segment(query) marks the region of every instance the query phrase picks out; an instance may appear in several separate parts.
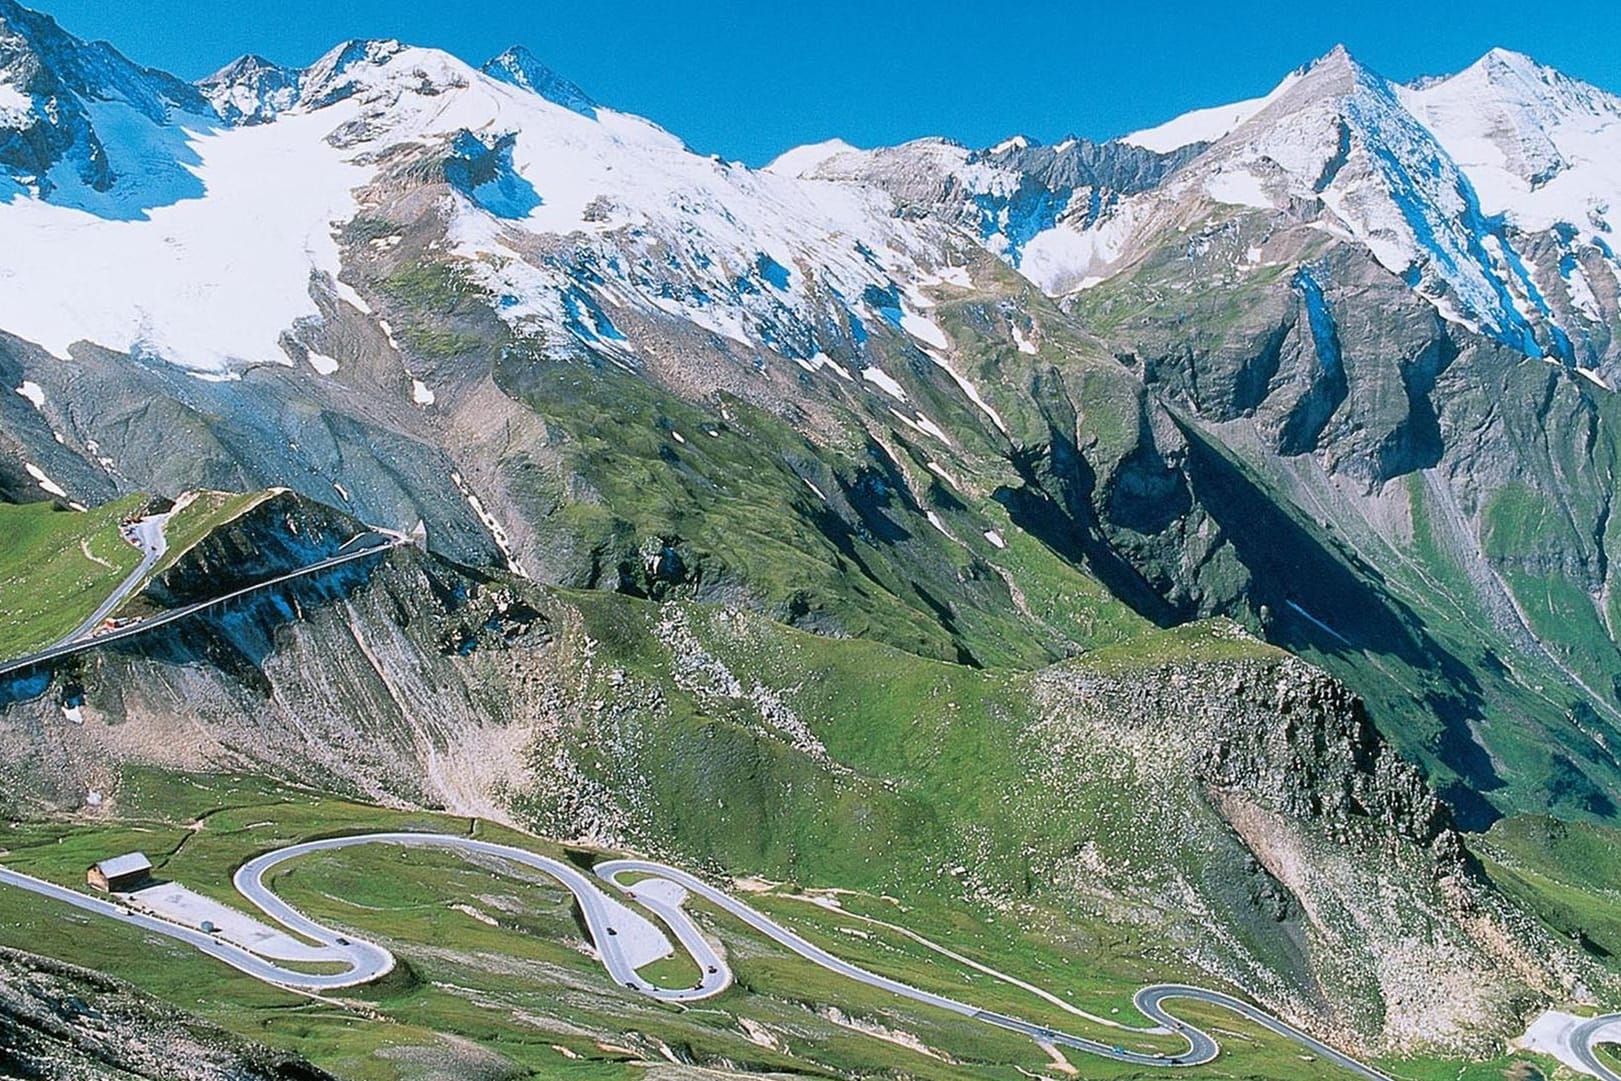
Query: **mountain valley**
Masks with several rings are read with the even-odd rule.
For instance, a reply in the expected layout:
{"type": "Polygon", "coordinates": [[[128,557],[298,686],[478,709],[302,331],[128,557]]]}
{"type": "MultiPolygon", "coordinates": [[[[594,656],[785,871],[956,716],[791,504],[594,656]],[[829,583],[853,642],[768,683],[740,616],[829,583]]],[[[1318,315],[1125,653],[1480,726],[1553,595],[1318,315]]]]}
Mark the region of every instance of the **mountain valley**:
{"type": "MultiPolygon", "coordinates": [[[[1181,1055],[1171,1032],[1122,1034],[1145,983],[1229,991],[1392,1078],[1533,1078],[1569,1070],[1525,1032],[1545,1012],[1621,1009],[1621,618],[1613,502],[1621,453],[1621,272],[1611,220],[1621,205],[1621,98],[1501,49],[1456,75],[1394,84],[1339,49],[1286,76],[1272,93],[1105,142],[803,146],[760,169],[698,153],[652,122],[613,110],[518,46],[480,65],[395,41],[348,41],[303,70],[249,55],[192,85],[0,0],[0,866],[66,888],[97,860],[140,848],[160,878],[240,908],[231,877],[246,859],[310,838],[420,830],[512,844],[586,869],[625,854],[680,867],[882,978],[1151,1057],[1181,1055]],[[100,635],[72,633],[121,587],[100,635]]],[[[40,1002],[79,996],[182,1050],[199,1075],[303,1077],[1150,1077],[1163,1067],[1081,1053],[847,982],[698,897],[689,908],[734,977],[718,998],[680,1005],[642,999],[610,978],[576,894],[499,859],[365,848],[309,854],[266,880],[303,914],[400,960],[380,981],[315,995],[265,983],[178,943],[0,886],[0,1067],[29,1076],[163,1076],[149,1058],[109,1059],[74,1008],[47,1024],[40,1002]]],[[[1222,1044],[1194,1077],[1352,1077],[1253,1020],[1192,1003],[1176,1015],[1222,1044]]],[[[694,978],[678,953],[637,970],[651,983],[694,978]]]]}

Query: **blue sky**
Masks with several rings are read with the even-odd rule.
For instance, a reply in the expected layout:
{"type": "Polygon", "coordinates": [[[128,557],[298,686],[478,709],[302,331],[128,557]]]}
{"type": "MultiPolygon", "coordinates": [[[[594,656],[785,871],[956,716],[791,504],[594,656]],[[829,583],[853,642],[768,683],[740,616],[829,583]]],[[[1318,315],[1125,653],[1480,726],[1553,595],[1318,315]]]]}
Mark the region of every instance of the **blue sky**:
{"type": "Polygon", "coordinates": [[[604,104],[653,118],[699,149],[758,164],[789,147],[838,135],[863,147],[935,133],[982,147],[1019,132],[1050,143],[1072,133],[1101,139],[1154,124],[1186,110],[1262,94],[1288,71],[1344,42],[1358,59],[1395,79],[1458,70],[1495,45],[1517,49],[1581,78],[1621,93],[1621,2],[1558,0],[1539,4],[1478,0],[1463,18],[1453,3],[1244,1],[1161,3],[933,0],[927,3],[821,0],[780,2],[604,0],[276,0],[273,4],[159,0],[22,0],[51,14],[79,36],[108,39],[135,60],[194,79],[249,51],[301,66],[347,37],[391,37],[445,49],[475,63],[520,42],[604,104]]]}

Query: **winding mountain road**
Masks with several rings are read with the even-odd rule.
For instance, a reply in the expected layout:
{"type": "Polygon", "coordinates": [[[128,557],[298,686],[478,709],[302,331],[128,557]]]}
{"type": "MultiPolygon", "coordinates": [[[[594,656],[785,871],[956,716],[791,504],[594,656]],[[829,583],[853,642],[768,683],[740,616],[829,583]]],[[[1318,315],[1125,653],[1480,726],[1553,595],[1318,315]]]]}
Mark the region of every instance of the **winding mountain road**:
{"type": "Polygon", "coordinates": [[[306,917],[271,891],[264,879],[274,868],[307,855],[369,845],[445,850],[467,857],[494,858],[541,872],[559,881],[577,900],[602,964],[617,984],[660,1001],[682,1003],[714,997],[732,985],[732,971],[683,906],[689,895],[698,897],[808,961],[852,981],[1051,1044],[1139,1066],[1194,1066],[1212,1062],[1221,1051],[1213,1036],[1175,1017],[1165,1005],[1174,1000],[1200,1002],[1228,1009],[1363,1079],[1388,1081],[1392,1079],[1234,996],[1190,986],[1167,984],[1142,988],[1133,1001],[1154,1026],[1128,1030],[1139,1035],[1179,1035],[1188,1045],[1182,1053],[1154,1054],[1123,1048],[984,1009],[874,973],[835,956],[729,894],[684,871],[648,860],[626,859],[602,862],[593,869],[604,886],[571,864],[515,847],[449,834],[395,832],[320,839],[285,847],[250,859],[234,874],[234,887],[265,916],[316,944],[322,959],[343,967],[320,973],[291,969],[213,934],[129,909],[115,900],[88,895],[0,867],[0,882],[184,942],[264,982],[307,991],[328,991],[371,982],[391,972],[396,960],[383,946],[352,940],[306,917]],[[700,979],[691,987],[663,988],[638,975],[637,969],[659,954],[646,952],[649,932],[669,954],[669,943],[658,928],[626,904],[636,903],[660,919],[696,964],[700,979]],[[644,960],[634,961],[626,943],[638,943],[644,960]]]}
{"type": "Polygon", "coordinates": [[[1198,1001],[1223,1007],[1303,1046],[1320,1057],[1370,1081],[1390,1081],[1389,1077],[1339,1052],[1298,1029],[1233,996],[1189,986],[1165,984],[1145,987],[1133,997],[1137,1009],[1156,1023],[1156,1027],[1128,1030],[1140,1035],[1177,1033],[1189,1042],[1188,1050],[1177,1055],[1159,1055],[1127,1050],[1099,1040],[1075,1036],[1047,1026],[992,1012],[879,975],[840,959],[749,906],[688,873],[654,862],[633,859],[602,862],[595,867],[596,874],[619,886],[621,874],[644,873],[675,884],[719,908],[769,938],[815,964],[857,982],[1025,1035],[1037,1040],[1141,1066],[1198,1065],[1213,1061],[1219,1053],[1219,1044],[1205,1032],[1177,1020],[1163,1005],[1170,1000],[1198,1001]]]}

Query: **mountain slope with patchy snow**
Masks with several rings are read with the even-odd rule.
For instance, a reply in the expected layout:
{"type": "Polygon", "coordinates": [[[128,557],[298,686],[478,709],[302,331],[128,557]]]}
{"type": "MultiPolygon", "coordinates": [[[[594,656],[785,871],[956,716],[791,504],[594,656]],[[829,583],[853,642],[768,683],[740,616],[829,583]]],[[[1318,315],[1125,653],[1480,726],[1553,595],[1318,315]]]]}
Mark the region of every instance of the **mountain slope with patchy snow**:
{"type": "Polygon", "coordinates": [[[1613,356],[1617,264],[1606,215],[1621,192],[1621,108],[1614,97],[1500,50],[1455,77],[1398,88],[1339,51],[1286,77],[1268,96],[1187,115],[1109,144],[1073,139],[1048,149],[1021,137],[980,152],[937,139],[863,152],[836,141],[788,152],[761,172],[695,154],[657,126],[604,107],[520,48],[475,69],[446,54],[387,42],[347,42],[302,72],[247,56],[193,87],[129,63],[107,45],[86,45],[8,1],[0,17],[16,45],[0,76],[8,244],[0,256],[0,325],[60,356],[78,339],[219,377],[300,354],[283,343],[321,316],[310,281],[350,298],[333,234],[362,211],[355,195],[413,149],[431,148],[459,192],[452,237],[517,333],[549,339],[549,349],[636,352],[609,312],[619,306],[676,319],[749,350],[809,363],[825,355],[859,372],[866,325],[903,309],[921,319],[917,290],[955,263],[962,243],[983,245],[1055,297],[1106,279],[1181,228],[1201,200],[1317,219],[1323,229],[1352,238],[1444,314],[1527,353],[1595,367],[1613,356]]]}
{"type": "Polygon", "coordinates": [[[1610,388],[1619,385],[1617,263],[1607,238],[1613,98],[1503,53],[1449,79],[1398,87],[1339,50],[1286,77],[1272,93],[1118,140],[964,147],[940,138],[860,151],[836,140],[789,152],[761,171],[696,153],[656,124],[613,110],[518,48],[480,66],[394,41],[348,41],[303,70],[248,56],[191,87],[0,3],[0,494],[96,504],[126,493],[283,486],[394,529],[426,522],[430,546],[467,565],[493,564],[573,587],[735,602],[829,634],[873,637],[929,657],[968,663],[1039,663],[1112,638],[1100,598],[1157,624],[1227,614],[1364,682],[1405,749],[1478,804],[1604,806],[1591,791],[1621,771],[1589,733],[1611,722],[1621,516],[1611,514],[1610,388]],[[1419,539],[1474,574],[1468,632],[1443,641],[1458,572],[1430,567],[1395,597],[1419,539]],[[1529,729],[1491,730],[1501,716],[1532,717],[1571,758],[1491,773],[1529,729]],[[1428,687],[1434,673],[1465,671],[1467,691],[1428,687]],[[1580,708],[1536,687],[1573,686],[1580,708]]]}
{"type": "Polygon", "coordinates": [[[135,126],[120,118],[152,80],[134,71],[134,90],[98,88],[95,110],[114,161],[141,158],[143,166],[117,169],[106,196],[141,212],[109,217],[57,185],[20,180],[4,212],[11,242],[0,256],[0,325],[60,356],[78,339],[220,377],[257,363],[288,363],[280,341],[320,315],[310,296],[311,276],[342,282],[334,233],[361,211],[354,194],[404,154],[430,147],[457,191],[455,244],[502,301],[502,314],[516,329],[564,329],[598,349],[635,352],[604,311],[610,302],[673,315],[751,348],[807,360],[840,344],[851,357],[862,320],[884,318],[863,293],[903,294],[897,282],[924,279],[941,246],[924,228],[897,220],[882,193],[797,180],[701,157],[651,123],[600,107],[519,50],[505,54],[480,71],[442,53],[385,42],[351,42],[296,75],[247,57],[203,83],[221,117],[202,119],[169,103],[135,126]],[[571,238],[596,252],[592,268],[535,253],[530,238],[571,238]],[[175,168],[186,173],[187,186],[155,191],[141,178],[175,168]]]}

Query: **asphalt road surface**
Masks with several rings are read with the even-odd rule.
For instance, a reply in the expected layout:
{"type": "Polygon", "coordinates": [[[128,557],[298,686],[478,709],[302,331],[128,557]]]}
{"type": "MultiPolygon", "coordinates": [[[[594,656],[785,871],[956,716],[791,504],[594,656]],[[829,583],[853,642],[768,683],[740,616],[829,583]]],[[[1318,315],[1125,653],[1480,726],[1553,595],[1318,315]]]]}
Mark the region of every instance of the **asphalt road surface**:
{"type": "MultiPolygon", "coordinates": [[[[0,676],[12,673],[72,654],[134,636],[252,593],[327,570],[390,549],[411,543],[410,538],[380,533],[366,533],[352,539],[343,546],[350,549],[267,580],[249,585],[217,597],[166,611],[120,628],[77,638],[71,636],[41,651],[0,663],[0,676]]],[[[109,611],[124,599],[116,594],[101,607],[109,611]]],[[[138,579],[133,574],[119,589],[125,589],[138,579]]],[[[98,608],[98,617],[91,626],[98,625],[105,617],[98,608]]]]}
{"type": "MultiPolygon", "coordinates": [[[[662,989],[641,978],[629,961],[615,925],[624,906],[610,897],[588,876],[568,863],[510,846],[453,835],[414,833],[380,833],[317,840],[287,847],[252,859],[239,868],[233,880],[237,890],[270,918],[315,941],[340,946],[338,934],[309,919],[273,894],[263,882],[266,873],[284,862],[313,853],[373,844],[450,850],[465,855],[482,855],[516,863],[542,872],[560,881],[577,899],[602,962],[613,979],[622,986],[663,1001],[688,1001],[716,995],[730,983],[731,975],[687,915],[677,909],[663,911],[651,902],[648,907],[659,914],[700,962],[702,978],[694,987],[662,989]],[[704,954],[701,960],[695,948],[701,944],[704,954]]],[[[351,943],[352,969],[342,977],[342,987],[371,981],[393,968],[393,957],[379,947],[351,943]]],[[[273,982],[309,988],[307,973],[287,973],[273,982]]]]}
{"type": "Polygon", "coordinates": [[[92,614],[71,632],[52,645],[64,646],[90,637],[96,629],[120,607],[130,594],[144,579],[168,549],[164,531],[168,514],[148,516],[135,523],[132,530],[135,544],[143,553],[140,563],[92,614]]]}
{"type": "Polygon", "coordinates": [[[1621,1014],[1611,1014],[1593,1018],[1576,1027],[1571,1033],[1568,1048],[1571,1058],[1581,1063],[1590,1073],[1604,1081],[1621,1081],[1621,1076],[1600,1061],[1597,1055],[1597,1046],[1602,1043],[1621,1045],[1621,1014]]]}
{"type": "Polygon", "coordinates": [[[264,879],[275,867],[307,855],[369,845],[435,849],[511,862],[550,875],[571,892],[577,900],[602,964],[618,985],[663,1002],[691,1002],[718,995],[732,984],[732,971],[682,906],[689,895],[698,897],[812,963],[851,980],[1044,1042],[1140,1066],[1194,1066],[1215,1060],[1221,1048],[1211,1035],[1178,1019],[1165,1005],[1172,1000],[1197,1001],[1231,1010],[1358,1076],[1374,1081],[1391,1079],[1232,995],[1181,985],[1154,985],[1137,992],[1136,1005],[1156,1026],[1133,1030],[1137,1034],[1178,1035],[1188,1044],[1183,1052],[1151,1054],[1077,1036],[914,987],[844,961],[739,900],[686,872],[652,861],[629,859],[600,863],[594,872],[614,893],[571,864],[511,846],[454,835],[402,832],[319,839],[279,849],[251,859],[236,872],[233,881],[238,892],[270,919],[313,942],[343,969],[320,974],[292,969],[201,931],[129,910],[116,899],[94,896],[0,868],[0,882],[184,942],[263,981],[303,990],[326,991],[367,983],[392,971],[395,961],[388,949],[343,935],[306,917],[270,891],[264,879]],[[699,979],[690,987],[662,988],[639,976],[627,955],[620,927],[627,918],[641,919],[625,903],[638,904],[661,920],[696,964],[699,979]]]}
{"type": "MultiPolygon", "coordinates": [[[[1286,1023],[1228,994],[1179,985],[1156,985],[1142,989],[1135,997],[1135,1005],[1158,1026],[1134,1031],[1140,1034],[1179,1033],[1189,1044],[1185,1052],[1157,1055],[1119,1048],[1113,1044],[1069,1034],[1055,1028],[992,1012],[876,974],[840,959],[735,898],[682,871],[644,860],[610,860],[595,866],[596,874],[617,884],[623,874],[642,873],[668,880],[727,912],[760,933],[806,959],[851,980],[1006,1029],[1022,1033],[1036,1040],[1142,1066],[1197,1065],[1213,1061],[1219,1053],[1219,1044],[1206,1033],[1177,1019],[1163,1004],[1174,999],[1205,1002],[1237,1012],[1273,1032],[1297,1042],[1316,1055],[1370,1081],[1390,1081],[1389,1077],[1335,1050],[1286,1023]]],[[[637,887],[646,891],[646,881],[637,887]]]]}

